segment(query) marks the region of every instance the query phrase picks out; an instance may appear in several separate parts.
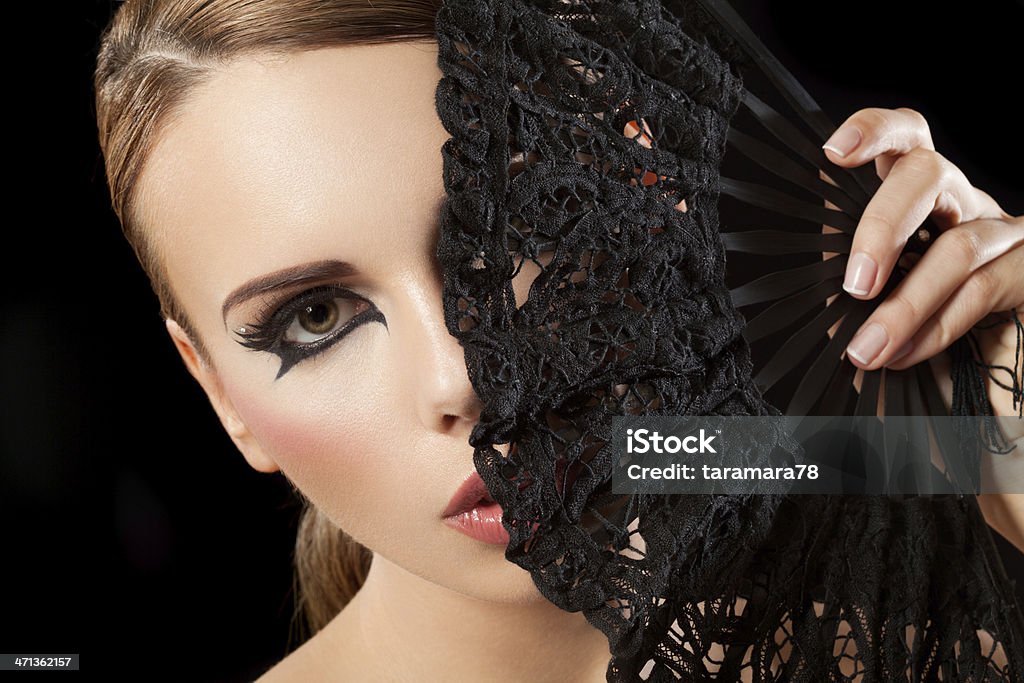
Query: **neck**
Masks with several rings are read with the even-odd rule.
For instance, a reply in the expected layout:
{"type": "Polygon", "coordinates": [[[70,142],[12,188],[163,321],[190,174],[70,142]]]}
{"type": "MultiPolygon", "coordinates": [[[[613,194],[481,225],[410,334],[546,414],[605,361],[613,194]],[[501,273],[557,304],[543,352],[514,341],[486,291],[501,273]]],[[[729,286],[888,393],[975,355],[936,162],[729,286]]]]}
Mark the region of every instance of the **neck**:
{"type": "Polygon", "coordinates": [[[610,656],[606,636],[587,622],[583,614],[563,611],[539,595],[537,600],[523,605],[485,601],[459,593],[410,573],[375,553],[366,581],[345,611],[352,610],[358,622],[359,639],[369,664],[387,680],[425,680],[443,673],[446,680],[480,680],[481,672],[487,672],[487,680],[530,681],[555,680],[570,683],[603,683],[610,656]]]}

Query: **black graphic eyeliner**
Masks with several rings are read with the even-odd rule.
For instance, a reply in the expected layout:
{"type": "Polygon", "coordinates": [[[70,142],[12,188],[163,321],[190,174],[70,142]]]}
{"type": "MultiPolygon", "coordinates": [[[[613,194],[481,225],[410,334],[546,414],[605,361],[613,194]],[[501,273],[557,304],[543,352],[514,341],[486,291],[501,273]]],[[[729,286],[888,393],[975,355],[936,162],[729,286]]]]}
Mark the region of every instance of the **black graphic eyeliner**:
{"type": "Polygon", "coordinates": [[[241,339],[236,341],[245,348],[255,351],[266,351],[277,355],[281,360],[281,366],[275,378],[279,378],[295,365],[326,350],[362,324],[373,321],[382,322],[387,328],[387,323],[382,313],[368,300],[342,287],[327,285],[307,290],[278,306],[267,306],[257,314],[257,322],[246,325],[235,332],[241,339]],[[313,342],[294,342],[285,340],[284,336],[297,315],[308,307],[331,301],[340,298],[349,299],[366,304],[371,307],[353,316],[337,330],[313,342]]]}

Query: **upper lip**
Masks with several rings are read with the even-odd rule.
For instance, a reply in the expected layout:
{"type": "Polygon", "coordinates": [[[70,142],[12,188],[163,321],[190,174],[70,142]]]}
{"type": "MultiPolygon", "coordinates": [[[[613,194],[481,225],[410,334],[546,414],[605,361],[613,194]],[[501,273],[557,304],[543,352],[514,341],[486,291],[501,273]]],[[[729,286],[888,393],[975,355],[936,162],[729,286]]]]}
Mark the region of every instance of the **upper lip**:
{"type": "Polygon", "coordinates": [[[489,493],[484,482],[478,473],[474,470],[466,479],[455,492],[441,516],[448,517],[472,510],[480,501],[495,502],[493,498],[489,493]]]}

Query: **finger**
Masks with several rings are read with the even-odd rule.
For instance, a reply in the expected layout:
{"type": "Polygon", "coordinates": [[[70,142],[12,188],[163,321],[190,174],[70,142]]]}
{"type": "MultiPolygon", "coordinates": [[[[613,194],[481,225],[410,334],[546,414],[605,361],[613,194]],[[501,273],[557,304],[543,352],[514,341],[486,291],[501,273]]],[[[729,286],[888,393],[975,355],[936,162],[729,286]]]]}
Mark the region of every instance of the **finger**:
{"type": "Polygon", "coordinates": [[[937,223],[949,227],[980,218],[994,218],[1005,214],[983,215],[982,211],[994,208],[975,197],[973,187],[961,171],[936,151],[917,148],[897,159],[890,173],[866,206],[854,234],[843,287],[849,294],[860,299],[871,299],[882,289],[909,237],[916,232],[929,215],[945,217],[937,223]]]}
{"type": "Polygon", "coordinates": [[[845,120],[822,146],[828,159],[839,166],[855,168],[884,154],[899,156],[919,147],[935,150],[926,118],[915,110],[907,108],[888,109],[871,107],[859,110],[845,120]]]}
{"type": "Polygon", "coordinates": [[[1020,285],[1021,273],[1024,268],[1024,247],[1019,247],[982,267],[967,280],[913,336],[913,349],[897,361],[889,363],[889,367],[899,370],[931,357],[948,347],[992,311],[1003,311],[1024,306],[1024,289],[1020,285]]]}
{"type": "MultiPolygon", "coordinates": [[[[1019,225],[1000,220],[980,220],[967,223],[943,233],[914,266],[906,277],[864,322],[846,350],[857,366],[872,370],[887,364],[911,350],[905,345],[912,340],[916,355],[920,350],[917,332],[965,283],[990,262],[1024,244],[1024,229],[1019,225]]],[[[991,292],[982,300],[962,307],[959,313],[966,315],[981,311],[976,317],[963,323],[970,327],[992,310],[991,292]]],[[[966,291],[981,295],[975,284],[966,291]]],[[[942,349],[933,348],[932,355],[942,349]]]]}
{"type": "Polygon", "coordinates": [[[926,118],[915,110],[907,108],[886,109],[873,107],[859,110],[846,119],[833,133],[823,146],[827,158],[835,164],[845,167],[856,167],[880,157],[876,164],[879,177],[885,179],[895,158],[916,148],[935,150],[926,118]]]}

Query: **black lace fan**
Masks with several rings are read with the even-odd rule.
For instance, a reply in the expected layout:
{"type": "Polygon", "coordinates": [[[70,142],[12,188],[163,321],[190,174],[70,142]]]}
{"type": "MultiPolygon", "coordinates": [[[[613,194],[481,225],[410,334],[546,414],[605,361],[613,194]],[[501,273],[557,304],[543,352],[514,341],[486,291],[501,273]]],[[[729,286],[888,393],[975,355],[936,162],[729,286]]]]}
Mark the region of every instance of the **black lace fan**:
{"type": "MultiPolygon", "coordinates": [[[[840,287],[853,230],[878,181],[869,167],[850,171],[830,164],[819,147],[835,127],[725,3],[668,1],[448,0],[438,12],[439,67],[437,111],[451,137],[442,149],[446,192],[437,254],[443,267],[446,323],[465,348],[469,376],[484,406],[471,441],[476,468],[501,506],[510,538],[505,557],[530,571],[541,593],[561,608],[581,612],[610,638],[609,681],[1021,680],[1024,675],[1024,622],[984,519],[973,496],[624,495],[611,493],[611,419],[623,415],[774,415],[785,414],[874,415],[879,392],[884,392],[886,415],[945,415],[943,400],[925,363],[901,372],[864,372],[859,392],[853,384],[857,369],[841,355],[855,330],[900,279],[897,272],[878,298],[861,303],[840,287]],[[727,288],[725,250],[782,267],[727,288]],[[513,281],[531,276],[527,300],[517,302],[513,281]],[[719,231],[720,210],[734,229],[719,231]]],[[[966,337],[953,347],[954,415],[991,415],[977,359],[966,337]]],[[[928,225],[907,251],[926,249],[937,233],[928,225]]],[[[780,435],[766,432],[751,449],[773,448],[780,435]]]]}

